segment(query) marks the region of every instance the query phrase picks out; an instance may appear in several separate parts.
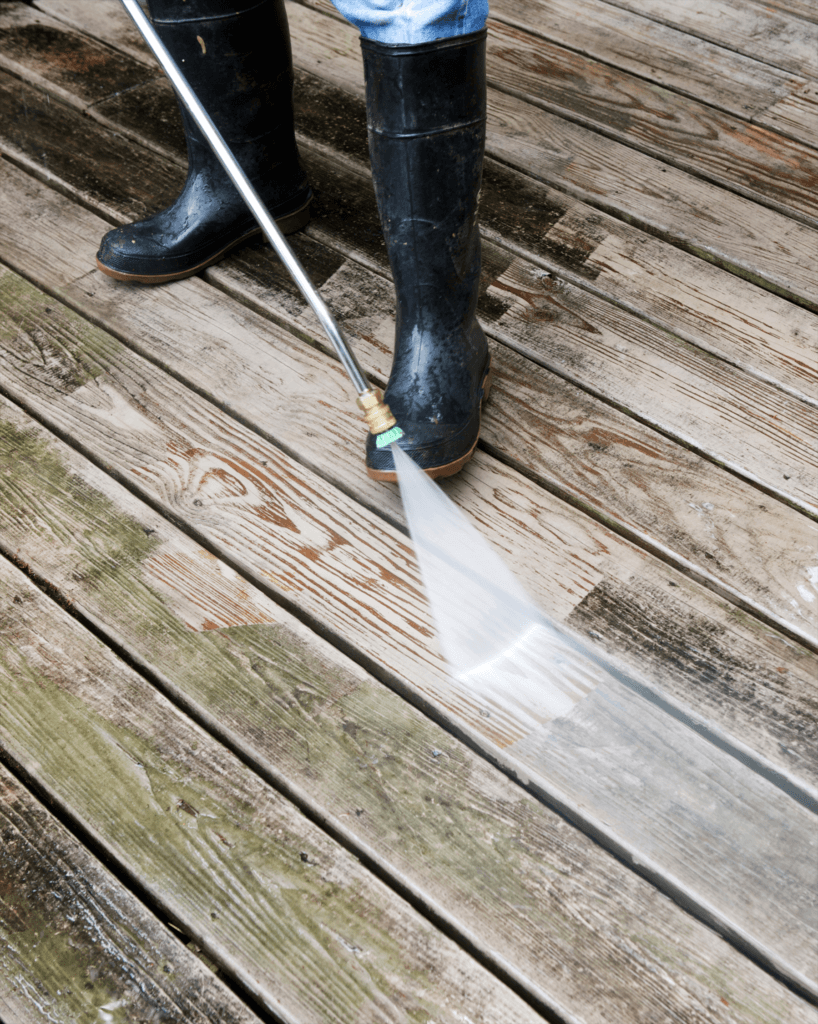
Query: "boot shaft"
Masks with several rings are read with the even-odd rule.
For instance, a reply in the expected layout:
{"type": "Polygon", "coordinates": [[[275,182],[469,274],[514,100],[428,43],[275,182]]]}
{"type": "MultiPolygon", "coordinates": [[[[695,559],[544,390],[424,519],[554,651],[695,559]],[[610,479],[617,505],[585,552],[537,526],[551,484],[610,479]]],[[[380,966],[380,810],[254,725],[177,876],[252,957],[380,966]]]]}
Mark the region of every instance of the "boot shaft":
{"type": "MultiPolygon", "coordinates": [[[[283,133],[293,132],[292,94],[293,74],[290,40],[284,0],[149,0],[151,19],[157,32],[227,142],[247,142],[278,129],[283,133]]],[[[203,142],[191,118],[184,117],[186,136],[203,142]]]]}
{"type": "Polygon", "coordinates": [[[464,319],[474,317],[480,268],[480,243],[477,217],[485,138],[486,85],[485,74],[485,32],[414,46],[389,46],[362,39],[367,95],[367,118],[373,176],[380,215],[398,298],[398,316],[402,322],[434,318],[444,334],[461,326],[464,319]]]}

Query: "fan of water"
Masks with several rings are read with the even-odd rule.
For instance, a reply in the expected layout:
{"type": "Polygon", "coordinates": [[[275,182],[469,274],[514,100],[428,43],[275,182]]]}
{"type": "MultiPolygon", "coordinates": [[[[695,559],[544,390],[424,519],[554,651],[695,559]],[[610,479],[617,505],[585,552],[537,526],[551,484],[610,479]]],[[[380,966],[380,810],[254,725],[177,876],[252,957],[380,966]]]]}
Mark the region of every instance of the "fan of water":
{"type": "Polygon", "coordinates": [[[602,680],[606,673],[584,652],[579,644],[544,617],[507,566],[460,510],[396,445],[392,445],[405,512],[441,647],[453,678],[499,710],[524,730],[565,715],[602,680]]]}

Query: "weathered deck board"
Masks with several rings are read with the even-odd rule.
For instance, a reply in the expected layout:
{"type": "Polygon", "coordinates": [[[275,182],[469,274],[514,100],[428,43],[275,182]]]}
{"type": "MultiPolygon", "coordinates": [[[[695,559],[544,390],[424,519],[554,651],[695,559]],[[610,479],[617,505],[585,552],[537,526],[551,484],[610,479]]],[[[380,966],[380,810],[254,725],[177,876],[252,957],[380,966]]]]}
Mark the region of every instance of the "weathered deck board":
{"type": "MultiPolygon", "coordinates": [[[[0,1009],[7,1024],[74,1024],[78,1021],[162,1020],[168,1024],[203,1024],[217,1020],[222,1024],[258,1024],[259,1018],[244,1005],[188,947],[174,937],[144,906],[0,764],[0,1009]]],[[[4,613],[3,633],[10,624],[4,613]]]]}
{"type": "MultiPolygon", "coordinates": [[[[818,262],[818,232],[662,162],[495,89],[489,88],[487,152],[541,181],[627,221],[645,227],[662,238],[739,273],[818,306],[818,295],[814,283],[818,262]]],[[[335,28],[328,30],[323,15],[292,2],[288,6],[296,64],[360,96],[363,86],[360,52],[354,28],[332,19],[335,28]]]]}
{"type": "Polygon", "coordinates": [[[460,1023],[464,1013],[476,1021],[534,1022],[542,1018],[419,915],[224,748],[186,718],[4,559],[0,561],[0,591],[4,608],[0,736],[9,755],[79,822],[179,925],[280,1019],[293,1022],[435,1020],[460,1023]]]}
{"type": "MultiPolygon", "coordinates": [[[[495,349],[497,399],[487,405],[483,441],[511,461],[627,531],[643,544],[703,576],[745,606],[751,605],[806,638],[814,634],[806,594],[816,539],[815,525],[791,509],[776,505],[762,513],[756,490],[502,347],[495,349]],[[687,495],[680,508],[679,489],[687,495]]],[[[104,222],[14,171],[4,171],[0,215],[6,240],[6,260],[33,280],[55,288],[78,309],[234,409],[270,422],[259,380],[270,380],[265,343],[248,341],[255,332],[263,339],[265,325],[242,313],[220,314],[218,299],[196,285],[178,289],[171,305],[158,293],[99,285],[89,289],[81,254],[88,241],[105,230],[104,222]],[[206,344],[209,358],[203,366],[198,352],[206,344]]],[[[322,292],[352,337],[366,371],[382,379],[387,375],[394,305],[390,285],[353,262],[338,266],[339,258],[311,241],[295,239],[298,252],[316,282],[326,279],[322,292]]],[[[320,344],[320,332],[276,260],[256,247],[207,272],[209,278],[320,344]]],[[[313,393],[334,394],[341,409],[347,403],[344,383],[303,350],[311,369],[296,374],[288,389],[293,410],[306,406],[325,421],[324,432],[336,433],[335,411],[314,410],[313,393]]],[[[350,478],[359,475],[359,430],[349,422],[341,451],[318,444],[302,453],[324,475],[337,478],[339,457],[350,478]]],[[[358,493],[371,506],[402,522],[398,493],[360,478],[358,493]]],[[[299,433],[279,435],[290,449],[299,445],[299,433]]]]}
{"type": "MultiPolygon", "coordinates": [[[[527,730],[493,715],[485,701],[448,680],[440,660],[429,647],[430,626],[410,552],[392,531],[325,485],[320,495],[313,475],[126,350],[74,314],[47,306],[50,300],[7,272],[1,279],[12,310],[4,319],[2,360],[9,389],[67,435],[82,439],[82,447],[173,516],[179,517],[258,581],[269,580],[275,591],[360,653],[397,675],[401,686],[418,691],[458,728],[464,728],[496,750],[522,739],[527,730]]],[[[660,885],[667,878],[696,906],[713,912],[716,924],[747,942],[806,992],[816,984],[808,977],[812,946],[808,932],[794,933],[783,908],[797,906],[806,915],[811,889],[796,871],[785,874],[797,900],[766,897],[774,887],[764,866],[787,858],[745,858],[755,884],[741,884],[742,906],[717,865],[732,864],[731,836],[720,837],[696,820],[702,782],[696,762],[702,747],[709,762],[722,760],[720,790],[708,792],[716,819],[731,820],[730,803],[754,787],[741,762],[724,755],[691,732],[686,743],[671,738],[672,722],[663,746],[689,758],[677,763],[678,789],[670,806],[654,805],[648,836],[610,804],[612,787],[599,788],[596,779],[603,768],[589,743],[593,767],[585,764],[584,748],[577,750],[576,786],[569,793],[549,779],[548,757],[518,741],[511,764],[522,762],[524,777],[537,776],[543,792],[576,818],[589,821],[637,863],[645,863],[660,885]],[[666,813],[700,835],[701,856],[691,865],[688,842],[676,847],[673,828],[663,825],[666,813]],[[758,900],[745,900],[748,892],[758,893],[758,900]],[[735,794],[728,789],[732,772],[735,794]]],[[[770,786],[766,816],[773,822],[788,800],[770,786]]],[[[808,824],[794,825],[801,844],[813,841],[808,824]]],[[[589,590],[587,554],[577,583],[589,590]]],[[[814,816],[793,805],[795,817],[814,823],[814,816]]],[[[557,509],[550,509],[549,527],[554,530],[557,509]]],[[[488,488],[497,497],[497,471],[488,488]]],[[[622,553],[614,562],[622,572],[622,553]]],[[[772,830],[783,837],[784,826],[772,830]]]]}
{"type": "Polygon", "coordinates": [[[752,124],[656,86],[635,75],[616,70],[541,39],[524,30],[494,22],[488,43],[488,67],[491,80],[502,84],[502,89],[638,150],[808,224],[818,226],[818,199],[815,186],[818,179],[818,150],[789,139],[768,128],[752,124]]]}
{"type": "MultiPolygon", "coordinates": [[[[491,10],[493,18],[529,31],[617,68],[636,74],[665,88],[694,98],[743,119],[776,128],[776,123],[767,123],[765,113],[769,108],[804,89],[809,83],[802,75],[781,71],[767,64],[634,13],[612,6],[604,0],[495,0],[491,10]]],[[[818,142],[818,126],[811,117],[797,126],[794,136],[804,142],[818,142]]],[[[55,0],[65,8],[65,0],[55,0]]]]}
{"type": "MultiPolygon", "coordinates": [[[[511,268],[511,280],[504,282],[499,273],[495,284],[509,305],[494,326],[494,333],[573,381],[636,413],[640,417],[802,508],[814,509],[816,498],[815,411],[762,382],[752,380],[636,318],[630,317],[579,287],[546,278],[523,263],[511,268]],[[667,389],[661,405],[656,400],[659,385],[667,389]],[[522,271],[524,287],[513,276],[515,268],[522,271]],[[545,321],[549,333],[544,338],[541,327],[545,321]]],[[[368,175],[351,167],[339,168],[336,160],[315,152],[310,167],[322,191],[324,218],[329,228],[346,218],[355,202],[359,232],[367,249],[383,261],[382,243],[366,244],[367,231],[359,229],[371,223],[374,240],[377,224],[368,175]]],[[[32,138],[28,148],[43,159],[32,138]]]]}
{"type": "Polygon", "coordinates": [[[555,1010],[569,1006],[572,1020],[605,1024],[612,1018],[710,1024],[715,1006],[727,1020],[755,1019],[763,994],[777,988],[729,947],[466,748],[354,665],[113,481],[10,404],[0,400],[0,500],[0,516],[0,543],[144,662],[214,730],[240,746],[267,775],[300,793],[326,822],[475,943],[488,958],[500,962],[538,1000],[555,1010]],[[740,985],[744,993],[739,1008],[734,995],[740,985]],[[644,985],[645,967],[653,981],[644,985]]]}
{"type": "Polygon", "coordinates": [[[693,36],[710,40],[774,66],[818,79],[818,27],[806,21],[793,19],[775,11],[774,5],[746,4],[741,0],[708,0],[707,4],[681,4],[668,0],[608,0],[613,6],[636,12],[682,29],[693,36]]]}
{"type": "MultiPolygon", "coordinates": [[[[657,747],[651,750],[644,731],[653,729],[639,700],[607,689],[617,705],[630,708],[617,724],[600,690],[579,707],[577,715],[522,738],[500,714],[489,721],[474,718],[459,694],[448,688],[428,646],[428,617],[405,614],[417,595],[417,575],[404,557],[401,538],[388,524],[401,525],[394,493],[360,481],[359,442],[337,367],[319,351],[307,351],[319,339],[303,306],[280,280],[267,253],[255,246],[206,274],[206,281],[163,290],[144,316],[139,302],[117,304],[112,282],[96,287],[96,274],[83,274],[79,260],[63,251],[57,259],[71,279],[58,284],[35,263],[53,246],[50,238],[41,248],[33,234],[22,262],[55,298],[31,300],[30,287],[4,274],[2,284],[12,298],[10,322],[20,330],[8,350],[31,349],[26,368],[10,375],[10,393],[360,661],[415,699],[683,902],[815,999],[815,857],[809,851],[816,821],[801,806],[790,814],[786,798],[757,776],[738,780],[743,743],[752,757],[783,773],[781,782],[807,801],[816,797],[809,759],[816,756],[808,731],[815,724],[815,659],[751,617],[741,624],[737,607],[784,624],[792,637],[801,629],[784,607],[788,590],[801,595],[811,581],[798,583],[790,568],[787,583],[772,601],[761,590],[768,579],[748,574],[762,601],[748,595],[740,556],[725,566],[718,560],[726,546],[710,544],[716,519],[722,519],[724,537],[747,543],[729,522],[731,514],[748,523],[747,537],[766,525],[758,519],[753,481],[792,501],[792,492],[804,491],[812,508],[815,487],[804,474],[794,484],[785,455],[789,450],[800,471],[809,461],[810,407],[817,404],[812,327],[816,318],[794,309],[806,333],[790,333],[795,324],[783,299],[766,306],[761,290],[737,281],[756,304],[744,308],[732,284],[728,301],[719,293],[731,276],[685,254],[683,249],[707,256],[694,230],[708,233],[695,217],[707,211],[691,202],[691,194],[674,195],[661,209],[657,203],[644,224],[667,240],[649,240],[663,265],[654,286],[651,260],[638,229],[627,228],[633,251],[621,241],[623,225],[564,195],[579,195],[591,180],[587,169],[612,153],[599,140],[600,114],[590,113],[591,136],[597,136],[578,170],[553,159],[549,179],[563,194],[554,193],[525,174],[543,177],[527,142],[540,147],[538,132],[548,127],[525,91],[539,82],[516,80],[499,65],[500,89],[492,91],[493,110],[510,98],[519,103],[518,119],[490,141],[500,159],[486,161],[488,246],[482,316],[500,345],[498,363],[505,389],[502,423],[490,414],[483,446],[506,463],[481,454],[449,491],[478,517],[489,535],[503,536],[511,563],[523,572],[544,605],[619,655],[621,664],[650,679],[661,665],[673,699],[695,705],[704,726],[726,729],[736,740],[738,761],[698,738],[691,739],[687,729],[656,712],[657,747]],[[623,432],[628,441],[660,438],[670,466],[678,465],[681,444],[692,445],[682,459],[693,488],[690,497],[714,480],[725,486],[715,517],[712,500],[688,502],[689,515],[699,517],[692,537],[666,548],[646,515],[651,510],[667,521],[663,529],[674,535],[674,518],[664,510],[673,505],[671,490],[645,493],[636,522],[629,515],[627,473],[616,491],[616,536],[593,525],[559,499],[588,508],[597,521],[606,519],[608,497],[591,483],[595,471],[611,474],[621,467],[632,470],[624,445],[612,454],[596,438],[595,430],[613,426],[618,446],[623,432]],[[593,459],[575,458],[567,487],[559,470],[558,446],[538,440],[531,453],[523,425],[543,428],[543,388],[556,386],[565,415],[583,400],[582,421],[569,429],[572,444],[587,456],[586,430],[594,428],[593,459]],[[713,409],[685,433],[686,389],[712,397],[706,386],[716,380],[740,400],[722,428],[713,409]],[[354,636],[350,608],[373,606],[401,612],[403,630],[391,649],[377,628],[354,636]],[[104,339],[62,306],[62,301],[100,322],[163,369],[169,368],[179,385],[119,352],[110,363],[110,339],[104,339]],[[726,472],[714,464],[747,420],[744,407],[755,407],[754,432],[744,447],[752,452],[749,470],[744,459],[726,472]],[[662,806],[668,788],[662,783],[665,757],[674,748],[678,770],[671,780],[679,805],[658,822],[645,813],[653,801],[662,806]],[[357,561],[348,547],[368,543],[375,566],[386,563],[391,576],[350,578],[357,561]],[[622,540],[630,537],[734,602],[732,607],[622,540]],[[676,375],[659,410],[646,401],[652,373],[676,375]],[[631,385],[625,349],[638,340],[637,404],[616,394],[631,385]],[[685,259],[692,270],[692,288],[679,289],[671,269],[685,259]],[[194,340],[185,321],[193,313],[205,314],[207,336],[194,340]],[[724,307],[737,331],[723,346],[717,336],[724,307]],[[612,769],[615,751],[600,757],[598,731],[624,758],[619,770],[612,769]],[[316,390],[329,399],[309,423],[303,417],[316,390]],[[794,420],[802,433],[795,446],[781,429],[781,421],[794,420]],[[209,376],[202,368],[202,346],[214,346],[209,376]],[[253,377],[270,352],[276,351],[277,366],[253,377]],[[766,820],[764,837],[747,830],[747,820],[766,820]],[[321,595],[333,594],[341,609],[321,610],[321,595]],[[749,515],[723,499],[743,494],[749,515]],[[168,343],[159,336],[183,324],[182,336],[168,343]],[[276,481],[293,489],[285,505],[276,491],[276,481]],[[340,457],[328,464],[323,446],[334,443],[340,457]],[[757,369],[753,335],[767,350],[757,369]],[[105,438],[104,420],[125,419],[131,433],[111,423],[105,438]],[[700,864],[689,865],[691,848],[703,851],[700,864]],[[178,415],[172,406],[192,403],[192,413],[178,415]],[[692,561],[679,551],[695,539],[692,561]],[[642,764],[633,780],[620,769],[642,764]],[[603,333],[605,343],[593,348],[594,332],[603,333]],[[255,311],[242,310],[228,296],[235,296],[255,311]],[[782,869],[776,878],[765,875],[772,864],[782,869]],[[721,824],[711,845],[713,815],[721,824]],[[275,445],[283,442],[289,455],[282,458],[275,445]],[[306,344],[271,323],[277,320],[306,344]],[[779,488],[765,482],[780,474],[779,488]],[[502,163],[524,167],[518,175],[502,163]],[[233,423],[216,409],[229,408],[233,423]],[[607,766],[601,777],[596,770],[598,760],[607,766]],[[753,472],[768,459],[760,479],[753,472]],[[666,212],[678,217],[668,229],[666,212]],[[693,366],[702,379],[686,377],[693,366]],[[672,310],[680,294],[682,312],[672,310]],[[718,358],[702,358],[701,347],[718,358]],[[193,456],[193,477],[185,462],[193,456]]],[[[77,35],[58,65],[61,27],[26,49],[2,52],[13,75],[20,75],[5,104],[14,120],[7,128],[4,146],[14,162],[117,223],[123,219],[116,187],[110,189],[92,167],[90,176],[68,146],[48,151],[47,124],[29,131],[23,123],[35,116],[64,129],[72,127],[64,108],[50,119],[49,106],[63,102],[137,144],[146,142],[162,159],[158,193],[133,179],[134,198],[161,205],[163,194],[174,194],[173,166],[180,167],[172,112],[159,132],[146,135],[139,119],[171,111],[166,88],[135,46],[133,67],[121,49],[110,59],[107,49],[77,35]],[[93,87],[82,80],[84,56],[95,53],[99,72],[93,87]],[[116,81],[131,81],[117,97],[116,81]]],[[[320,188],[310,235],[296,244],[312,258],[326,294],[340,303],[346,320],[359,324],[367,364],[383,377],[392,315],[382,250],[373,214],[363,135],[349,126],[362,121],[356,40],[345,53],[329,53],[330,69],[342,61],[339,89],[326,81],[335,70],[322,71],[325,52],[310,43],[308,60],[318,77],[300,71],[299,119],[312,178],[320,188]]],[[[154,582],[165,598],[172,594],[176,613],[203,633],[234,634],[237,627],[220,630],[235,609],[235,587],[257,611],[268,600],[228,571],[235,586],[216,591],[215,619],[203,619],[208,588],[196,589],[202,574],[183,571],[181,584],[177,556],[163,560],[154,582]]],[[[807,126],[815,112],[810,83],[794,92],[770,93],[770,111],[783,104],[784,120],[796,110],[785,132],[800,140],[797,121],[807,126]]],[[[799,524],[795,532],[782,531],[761,560],[780,568],[782,558],[799,573],[813,563],[793,560],[785,542],[794,535],[810,544],[810,520],[788,507],[784,513],[791,524],[799,524]]],[[[574,1011],[565,1010],[552,983],[541,998],[536,972],[507,973],[562,1018],[574,1011]]],[[[616,196],[606,208],[615,218],[634,219],[635,197],[648,184],[648,164],[626,197],[616,196]]],[[[551,56],[569,73],[574,63],[564,47],[536,38],[532,44],[531,60],[551,56]]],[[[624,80],[619,72],[596,76],[603,104],[615,103],[624,80]]],[[[600,128],[639,149],[654,143],[637,141],[650,128],[649,119],[621,130],[600,128]]],[[[770,278],[770,262],[763,268],[765,289],[778,289],[818,308],[802,289],[809,286],[810,268],[803,275],[800,296],[770,278]]],[[[561,110],[576,121],[585,116],[573,90],[538,101],[566,103],[561,110]]],[[[579,153],[587,139],[556,117],[554,130],[579,153]]],[[[245,717],[236,730],[237,748],[253,750],[257,732],[245,717]]],[[[466,915],[454,910],[445,920],[466,945],[471,941],[466,915]]],[[[713,119],[710,110],[698,109],[707,122],[745,131],[741,114],[713,119]]],[[[79,582],[85,599],[99,580],[72,580],[64,574],[56,586],[65,592],[79,582]]],[[[508,970],[498,944],[477,946],[500,971],[508,970]]],[[[778,502],[764,496],[763,516],[781,528],[778,502]]],[[[73,118],[84,141],[103,140],[85,118],[73,118]]],[[[657,1000],[639,1005],[654,1020],[669,1005],[662,993],[657,1000]]],[[[394,859],[375,860],[388,877],[403,885],[394,859]]],[[[81,229],[91,215],[66,212],[71,229],[81,229]]],[[[422,907],[429,905],[422,880],[409,887],[422,907]]],[[[608,190],[626,172],[624,159],[603,183],[608,190]]],[[[648,107],[637,81],[626,103],[648,107]]],[[[324,821],[320,794],[305,799],[320,821],[324,821]]],[[[44,223],[45,212],[28,210],[17,220],[44,223]]],[[[711,155],[691,171],[718,173],[711,155]]],[[[196,716],[215,721],[206,700],[198,701],[196,716]]],[[[746,273],[731,255],[716,257],[731,270],[746,273]]],[[[23,544],[40,552],[48,546],[23,534],[23,544]]],[[[314,27],[338,24],[308,11],[314,27]]],[[[673,159],[679,164],[697,157],[682,147],[673,159]]],[[[269,625],[262,619],[245,628],[256,635],[269,625]]],[[[676,110],[676,99],[661,106],[666,117],[676,110]]],[[[102,629],[120,643],[116,623],[102,629]]],[[[25,245],[17,228],[16,260],[25,245]]],[[[659,456],[652,446],[644,472],[659,456]]],[[[345,42],[330,28],[333,44],[345,42]]],[[[263,778],[276,778],[265,763],[263,778]]],[[[660,23],[639,15],[641,25],[660,23]]],[[[793,75],[778,78],[792,86],[793,75]]]]}
{"type": "MultiPolygon", "coordinates": [[[[538,4],[532,13],[517,1],[492,7],[492,14],[511,14],[514,25],[491,18],[489,25],[487,68],[490,83],[500,89],[684,170],[689,171],[811,225],[818,225],[818,200],[815,187],[818,180],[818,150],[738,117],[644,81],[643,67],[638,75],[622,71],[574,52],[577,42],[570,41],[571,50],[535,35],[538,4]]],[[[581,17],[582,11],[573,11],[573,24],[581,17]]],[[[324,0],[323,9],[334,10],[328,0],[324,0]]]]}
{"type": "MultiPolygon", "coordinates": [[[[691,251],[818,308],[818,232],[770,210],[759,209],[755,204],[625,146],[539,109],[515,97],[489,89],[489,151],[533,177],[651,231],[691,251]],[[656,181],[662,181],[662,189],[657,192],[656,181]]],[[[324,16],[292,2],[288,7],[298,65],[359,94],[363,86],[357,32],[334,19],[329,27],[324,16]]]]}
{"type": "MultiPolygon", "coordinates": [[[[640,566],[634,578],[617,585],[618,599],[629,606],[627,621],[641,625],[625,640],[617,614],[603,601],[580,628],[605,636],[615,632],[632,670],[663,680],[683,702],[699,708],[783,770],[818,782],[818,764],[803,731],[813,714],[813,660],[762,627],[735,632],[743,617],[642,555],[634,564],[632,550],[532,485],[479,456],[481,482],[451,481],[448,492],[476,515],[536,597],[552,615],[582,614],[628,565],[640,566]],[[665,678],[665,653],[670,649],[683,679],[665,678]],[[746,709],[747,686],[757,687],[765,675],[758,705],[746,709]],[[711,689],[713,680],[744,678],[739,687],[711,689]],[[704,661],[687,647],[691,636],[708,652],[704,661]],[[767,708],[782,716],[772,733],[767,708]],[[552,530],[563,522],[562,540],[555,543],[552,530]],[[647,607],[639,599],[651,593],[647,607]]],[[[90,226],[89,215],[33,182],[26,186],[17,172],[7,174],[5,228],[13,261],[28,274],[38,277],[40,252],[47,252],[51,283],[95,320],[109,323],[135,347],[231,409],[263,425],[263,432],[396,525],[404,522],[397,491],[370,483],[360,470],[361,430],[350,405],[347,386],[337,364],[241,307],[235,307],[194,279],[158,291],[123,288],[98,274],[78,276],[75,254],[90,226]],[[30,238],[38,239],[37,258],[31,259],[30,238]],[[17,228],[19,211],[30,213],[17,228]]],[[[802,545],[805,558],[814,547],[812,524],[798,514],[781,509],[791,542],[802,545]]],[[[616,428],[626,430],[622,459],[632,466],[643,440],[628,441],[630,426],[619,423],[616,428]]],[[[779,530],[775,507],[771,504],[769,525],[755,543],[763,549],[765,536],[779,530]]],[[[717,511],[705,509],[703,493],[693,514],[706,523],[717,511]]],[[[361,344],[365,368],[377,359],[377,346],[361,344]]],[[[360,284],[369,310],[374,302],[372,283],[353,277],[360,284]]],[[[673,503],[672,482],[677,464],[671,456],[667,502],[673,503]]],[[[753,519],[761,512],[750,505],[742,518],[753,519]]],[[[311,324],[296,319],[295,325],[309,331],[311,324]]],[[[734,493],[724,508],[735,510],[734,493]]],[[[598,412],[590,412],[592,434],[598,412]]],[[[729,516],[720,528],[729,533],[729,516]]],[[[579,444],[600,444],[593,437],[579,444]]],[[[589,477],[600,471],[592,464],[589,477]]]]}
{"type": "MultiPolygon", "coordinates": [[[[529,202],[555,206],[537,232],[527,232],[514,215],[520,212],[501,198],[520,187],[518,175],[506,181],[499,167],[490,167],[497,197],[487,190],[482,216],[500,238],[510,235],[534,256],[581,285],[605,295],[751,373],[818,405],[818,368],[811,340],[818,327],[818,318],[670,246],[563,197],[537,197],[528,184],[524,191],[529,202]]],[[[128,90],[123,98],[89,109],[79,89],[73,104],[172,158],[184,161],[184,148],[175,108],[165,86],[128,90]]],[[[363,105],[350,105],[312,77],[300,77],[299,122],[317,142],[366,160],[363,105]]],[[[66,99],[63,68],[52,69],[53,55],[36,48],[36,36],[14,60],[10,56],[13,46],[5,46],[7,64],[45,84],[52,76],[66,99]]],[[[72,11],[86,12],[87,28],[98,28],[103,5],[89,7],[81,0],[72,11]]],[[[89,41],[90,51],[82,59],[96,62],[102,57],[89,41]]],[[[327,66],[326,54],[315,57],[314,71],[327,66]]],[[[352,217],[340,223],[349,232],[352,217]]],[[[30,14],[21,15],[18,8],[15,18],[24,21],[30,14]]],[[[161,187],[154,201],[161,202],[164,193],[161,187]]],[[[77,48],[77,38],[71,37],[70,45],[77,48]]]]}
{"type": "Polygon", "coordinates": [[[615,7],[601,0],[495,0],[491,15],[506,23],[532,32],[685,96],[691,97],[750,122],[779,131],[809,145],[818,146],[818,95],[813,82],[796,73],[779,71],[768,64],[652,20],[615,7]]]}
{"type": "MultiPolygon", "coordinates": [[[[814,22],[818,22],[818,10],[815,5],[813,0],[760,0],[760,2],[763,8],[777,10],[783,13],[796,16],[814,22]]],[[[759,0],[755,0],[750,1],[756,4],[759,0]]]]}

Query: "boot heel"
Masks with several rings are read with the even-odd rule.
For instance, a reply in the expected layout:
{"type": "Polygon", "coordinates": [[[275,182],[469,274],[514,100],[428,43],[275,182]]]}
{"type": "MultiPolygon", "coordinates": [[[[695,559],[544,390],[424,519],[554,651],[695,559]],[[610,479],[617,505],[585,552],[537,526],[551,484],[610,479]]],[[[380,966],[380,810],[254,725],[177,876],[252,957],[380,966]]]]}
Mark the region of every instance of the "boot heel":
{"type": "Polygon", "coordinates": [[[289,235],[305,227],[310,222],[310,199],[301,209],[276,219],[276,224],[284,235],[289,235]]]}

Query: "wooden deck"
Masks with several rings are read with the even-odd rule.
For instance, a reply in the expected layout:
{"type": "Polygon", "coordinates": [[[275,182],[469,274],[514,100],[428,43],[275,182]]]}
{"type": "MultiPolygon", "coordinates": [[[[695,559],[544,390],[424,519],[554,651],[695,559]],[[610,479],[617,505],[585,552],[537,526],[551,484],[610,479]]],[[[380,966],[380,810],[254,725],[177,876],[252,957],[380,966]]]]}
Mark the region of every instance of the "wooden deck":
{"type": "MultiPolygon", "coordinates": [[[[0,3],[0,1013],[1,1024],[167,1022],[389,1024],[816,1024],[818,1013],[818,8],[812,0],[493,0],[489,39],[489,130],[481,210],[485,271],[480,316],[492,342],[497,375],[476,459],[444,488],[502,554],[546,612],[612,660],[622,682],[594,692],[566,718],[532,729],[450,684],[437,649],[397,490],[363,475],[363,433],[346,380],[311,314],[265,245],[252,244],[196,278],[155,289],[119,285],[91,268],[101,234],[173,200],[184,176],[184,146],[170,89],[115,0],[14,0],[0,3]]],[[[290,1],[299,142],[316,196],[311,225],[291,241],[376,382],[388,376],[395,304],[369,176],[358,37],[325,0],[290,1]]]]}

